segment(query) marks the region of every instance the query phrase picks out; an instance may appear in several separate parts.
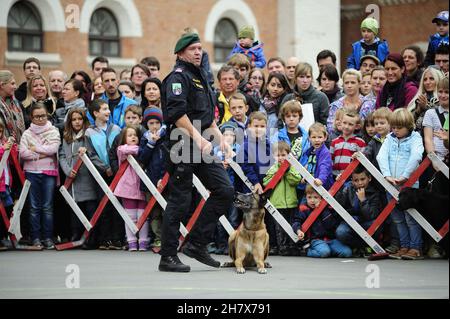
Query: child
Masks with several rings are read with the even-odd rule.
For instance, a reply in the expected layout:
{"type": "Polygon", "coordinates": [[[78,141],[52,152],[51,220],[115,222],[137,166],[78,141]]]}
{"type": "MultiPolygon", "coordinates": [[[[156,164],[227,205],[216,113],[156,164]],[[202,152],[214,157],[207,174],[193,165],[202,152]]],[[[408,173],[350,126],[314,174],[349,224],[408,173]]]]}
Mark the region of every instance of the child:
{"type": "Polygon", "coordinates": [[[362,131],[362,137],[366,144],[376,135],[376,131],[373,118],[373,112],[372,112],[368,114],[364,121],[362,131]]]}
{"type": "MultiPolygon", "coordinates": [[[[335,196],[336,199],[362,227],[367,230],[372,224],[384,207],[380,191],[371,185],[371,175],[363,166],[359,165],[353,172],[351,176],[351,183],[339,191],[335,196]]],[[[365,243],[344,220],[342,221],[336,229],[336,238],[341,242],[353,248],[359,249],[365,246],[365,243]]],[[[372,253],[370,248],[365,250],[366,255],[372,253]]],[[[380,230],[372,237],[377,238],[380,230]]]]}
{"type": "MultiPolygon", "coordinates": [[[[289,223],[291,223],[297,207],[298,202],[296,188],[301,179],[301,175],[292,167],[290,167],[276,187],[270,197],[270,201],[274,206],[289,223]]],[[[273,144],[273,154],[276,162],[269,170],[263,180],[264,187],[272,180],[272,179],[280,167],[282,162],[286,159],[291,150],[289,146],[286,142],[280,141],[280,142],[273,144]]],[[[293,242],[279,224],[276,222],[276,239],[279,250],[279,254],[283,256],[294,255],[298,255],[293,242]]]]}
{"type": "Polygon", "coordinates": [[[381,107],[372,113],[373,122],[375,129],[376,134],[371,138],[368,144],[364,150],[364,154],[373,165],[379,170],[378,162],[377,162],[376,158],[381,147],[386,137],[390,132],[390,127],[389,120],[392,112],[389,108],[385,107],[381,107]]]}
{"type": "MultiPolygon", "coordinates": [[[[320,258],[333,257],[350,258],[352,255],[352,250],[337,239],[334,239],[335,230],[337,225],[337,221],[333,213],[332,214],[328,208],[325,208],[308,230],[307,234],[311,241],[311,245],[307,251],[307,257],[320,258]]],[[[321,197],[312,186],[308,184],[305,189],[306,199],[306,204],[301,205],[294,217],[292,228],[297,235],[299,240],[305,240],[305,234],[301,230],[301,226],[309,216],[320,203],[322,199],[321,197]]]]}
{"type": "MultiPolygon", "coordinates": [[[[131,220],[136,224],[144,211],[146,204],[144,193],[140,189],[140,178],[131,166],[129,166],[121,178],[114,192],[114,194],[122,199],[123,206],[131,220]]],[[[117,153],[120,163],[127,160],[128,155],[137,155],[139,148],[139,137],[138,128],[131,126],[126,126],[121,133],[121,140],[120,145],[117,150],[117,153]]],[[[126,226],[125,228],[129,251],[146,251],[148,246],[148,224],[146,221],[139,231],[139,243],[135,234],[126,226]]]]}
{"type": "Polygon", "coordinates": [[[260,111],[267,113],[268,122],[267,124],[268,130],[273,129],[278,129],[279,127],[278,117],[280,108],[283,100],[286,95],[291,92],[291,89],[287,79],[284,74],[278,73],[271,73],[268,78],[267,84],[266,91],[263,97],[262,104],[260,107],[260,111]]]}
{"type": "Polygon", "coordinates": [[[352,155],[357,152],[363,150],[366,144],[362,138],[355,136],[354,132],[360,128],[360,117],[358,113],[346,110],[342,119],[342,135],[333,140],[330,147],[330,151],[333,162],[333,174],[336,178],[337,181],[341,174],[350,163],[352,159],[352,155]]]}
{"type": "Polygon", "coordinates": [[[125,95],[127,97],[133,100],[135,99],[135,87],[133,83],[133,82],[125,80],[121,80],[118,87],[119,91],[125,95]]]}
{"type": "MultiPolygon", "coordinates": [[[[0,162],[6,151],[10,150],[10,157],[4,170],[5,171],[0,172],[0,201],[4,208],[7,214],[8,218],[10,218],[13,207],[13,200],[11,194],[10,186],[12,185],[12,176],[11,171],[9,167],[9,163],[10,159],[17,156],[17,146],[14,142],[14,137],[6,138],[5,133],[6,126],[0,118],[0,162]]],[[[3,239],[7,239],[8,233],[3,221],[0,216],[0,249],[4,246],[2,242],[3,239]]]]}
{"type": "Polygon", "coordinates": [[[360,92],[362,96],[366,97],[372,92],[371,79],[371,73],[363,73],[362,76],[362,80],[360,86],[360,92]]]}
{"type": "Polygon", "coordinates": [[[437,49],[441,44],[449,46],[449,28],[448,24],[449,12],[447,11],[440,11],[437,15],[431,22],[436,25],[436,30],[437,32],[429,37],[429,43],[424,63],[425,67],[435,64],[435,54],[437,49]]]}
{"type": "MultiPolygon", "coordinates": [[[[414,131],[414,116],[405,108],[401,108],[394,111],[390,119],[390,125],[393,132],[387,136],[376,158],[378,162],[381,172],[387,181],[398,188],[404,184],[420,164],[424,150],[422,139],[419,133],[414,131]]],[[[411,259],[409,260],[423,259],[422,250],[422,230],[420,225],[412,218],[410,214],[395,208],[391,214],[399,235],[401,248],[397,253],[389,256],[396,259],[411,259]]],[[[418,183],[417,181],[412,187],[417,189],[418,183]]],[[[391,198],[388,193],[388,200],[391,198]]]]}
{"type": "Polygon", "coordinates": [[[232,123],[236,125],[235,136],[238,136],[237,143],[241,145],[242,144],[242,140],[245,136],[248,123],[248,118],[246,115],[248,111],[249,107],[246,98],[243,94],[239,93],[235,93],[230,97],[229,104],[229,109],[232,116],[228,122],[222,124],[222,126],[228,123],[232,123]]]}
{"type": "Polygon", "coordinates": [[[335,114],[335,118],[333,122],[333,130],[330,132],[329,137],[327,142],[327,146],[330,145],[333,140],[338,137],[342,134],[342,119],[345,112],[345,108],[341,108],[337,110],[335,114]]]}
{"type": "Polygon", "coordinates": [[[24,133],[21,139],[19,150],[21,159],[23,160],[23,169],[27,179],[31,182],[30,193],[30,205],[31,203],[30,215],[31,237],[33,246],[38,247],[42,247],[41,238],[43,238],[43,244],[46,249],[54,249],[53,236],[53,200],[58,174],[58,167],[57,154],[60,143],[60,137],[59,130],[48,121],[48,114],[46,106],[41,102],[37,102],[32,105],[30,110],[31,124],[29,128],[24,133]]]}
{"type": "Polygon", "coordinates": [[[236,70],[238,71],[239,75],[239,80],[238,91],[243,92],[245,92],[248,80],[248,75],[251,69],[251,66],[248,58],[246,55],[239,53],[235,53],[237,54],[232,55],[228,61],[227,64],[231,66],[236,70]]]}
{"type": "MultiPolygon", "coordinates": [[[[325,145],[325,141],[327,140],[327,130],[323,124],[317,122],[309,127],[309,135],[310,147],[303,153],[301,161],[310,174],[311,174],[315,177],[314,184],[317,186],[322,186],[327,190],[333,185],[332,165],[332,161],[330,153],[328,149],[325,145]]],[[[304,185],[306,182],[303,178],[301,182],[304,185]]]]}
{"type": "MultiPolygon", "coordinates": [[[[68,191],[88,219],[91,219],[97,207],[96,182],[84,164],[76,173],[73,168],[80,156],[87,152],[88,145],[87,138],[85,134],[89,126],[89,121],[84,110],[80,108],[74,108],[69,110],[63,136],[63,144],[59,151],[59,160],[61,168],[66,176],[74,179],[71,186],[68,191]]],[[[79,240],[84,230],[83,226],[76,215],[72,212],[70,221],[72,236],[70,241],[75,241],[79,240]]],[[[92,230],[87,241],[83,248],[88,249],[95,248],[96,244],[96,240],[92,230]]]]}
{"type": "Polygon", "coordinates": [[[352,54],[348,57],[347,62],[347,69],[352,68],[358,70],[360,69],[360,61],[362,56],[367,55],[371,55],[376,56],[379,60],[382,65],[389,53],[389,48],[388,44],[386,40],[381,40],[377,37],[379,30],[379,26],[378,21],[373,18],[369,17],[362,21],[361,25],[361,29],[362,39],[352,44],[352,54]]]}
{"type": "Polygon", "coordinates": [[[255,32],[253,26],[243,26],[239,31],[238,36],[238,40],[236,43],[227,60],[236,53],[240,53],[244,54],[250,58],[252,68],[255,67],[262,69],[266,66],[266,61],[263,50],[263,43],[259,43],[258,41],[254,41],[255,36],[255,32]]]}
{"type": "Polygon", "coordinates": [[[283,128],[278,132],[278,139],[276,134],[273,136],[272,143],[276,142],[276,140],[286,142],[289,146],[294,157],[298,160],[300,160],[305,151],[310,147],[310,143],[308,137],[308,132],[300,125],[303,115],[301,105],[299,101],[295,100],[291,100],[283,104],[280,110],[280,117],[285,124],[283,128]]]}
{"type": "MultiPolygon", "coordinates": [[[[92,102],[89,107],[89,111],[95,122],[94,126],[89,127],[85,133],[88,139],[89,149],[93,150],[92,154],[88,154],[94,165],[108,185],[112,182],[114,173],[111,167],[110,159],[108,155],[114,140],[120,132],[120,128],[116,125],[112,123],[108,124],[110,114],[110,110],[107,102],[100,99],[92,102]]],[[[124,223],[121,217],[109,201],[103,212],[99,221],[99,227],[101,239],[100,249],[107,249],[122,250],[122,241],[124,230],[124,223]]],[[[98,198],[104,197],[103,191],[98,187],[97,192],[98,198]]]]}
{"type": "MultiPolygon", "coordinates": [[[[144,112],[143,122],[148,129],[141,139],[139,147],[138,160],[142,164],[147,175],[150,178],[151,182],[159,188],[165,171],[165,163],[167,158],[163,143],[165,134],[165,126],[163,123],[163,115],[161,109],[154,107],[149,107],[144,112]]],[[[161,247],[162,208],[157,203],[151,211],[150,218],[151,220],[150,225],[155,236],[153,243],[152,251],[158,253],[161,247]]],[[[147,192],[148,190],[146,186],[141,182],[141,190],[147,192]]]]}

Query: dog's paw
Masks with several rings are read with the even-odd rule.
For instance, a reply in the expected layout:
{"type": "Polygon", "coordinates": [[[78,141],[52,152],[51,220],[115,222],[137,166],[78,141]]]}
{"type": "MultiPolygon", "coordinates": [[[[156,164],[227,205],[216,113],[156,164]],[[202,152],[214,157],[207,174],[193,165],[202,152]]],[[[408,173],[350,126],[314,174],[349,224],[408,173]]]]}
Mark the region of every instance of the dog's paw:
{"type": "Polygon", "coordinates": [[[241,267],[239,268],[237,268],[236,271],[238,274],[244,274],[245,272],[245,268],[241,267]]]}
{"type": "Polygon", "coordinates": [[[263,268],[258,268],[258,273],[261,274],[267,274],[267,269],[263,268]]]}

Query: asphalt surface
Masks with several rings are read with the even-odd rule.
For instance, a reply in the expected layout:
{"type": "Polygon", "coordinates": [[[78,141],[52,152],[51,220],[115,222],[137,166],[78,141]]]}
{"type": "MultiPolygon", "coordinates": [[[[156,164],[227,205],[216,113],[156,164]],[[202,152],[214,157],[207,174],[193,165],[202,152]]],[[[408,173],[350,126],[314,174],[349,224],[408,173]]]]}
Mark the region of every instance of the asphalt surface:
{"type": "MultiPolygon", "coordinates": [[[[235,298],[314,299],[397,298],[449,298],[449,260],[400,261],[391,260],[368,261],[362,258],[346,259],[316,259],[304,257],[291,257],[271,256],[267,259],[273,267],[264,275],[257,273],[255,269],[250,269],[244,274],[236,274],[234,268],[210,268],[180,253],[180,259],[191,266],[191,273],[165,273],[157,271],[160,256],[149,252],[106,251],[88,251],[78,250],[35,252],[13,251],[0,252],[0,299],[43,298],[71,299],[81,298],[94,299],[98,298],[167,299],[231,299],[235,298]]],[[[222,262],[229,261],[229,257],[211,255],[222,262]]]]}

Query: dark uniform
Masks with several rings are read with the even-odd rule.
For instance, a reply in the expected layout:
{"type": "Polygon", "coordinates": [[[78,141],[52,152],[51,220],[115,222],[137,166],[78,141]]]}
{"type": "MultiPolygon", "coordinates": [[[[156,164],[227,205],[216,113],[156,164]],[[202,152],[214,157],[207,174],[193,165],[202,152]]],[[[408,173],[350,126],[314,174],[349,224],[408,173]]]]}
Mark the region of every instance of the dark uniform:
{"type": "MultiPolygon", "coordinates": [[[[180,222],[189,211],[192,198],[192,182],[194,173],[211,193],[197,221],[189,235],[189,241],[204,247],[212,240],[216,224],[219,217],[227,212],[232,202],[234,190],[221,163],[205,163],[202,158],[200,162],[193,163],[192,158],[192,151],[196,146],[190,147],[191,154],[178,164],[170,163],[169,173],[170,177],[168,187],[170,192],[163,218],[160,255],[165,256],[175,256],[177,252],[180,222]]],[[[201,120],[201,132],[210,127],[214,120],[214,114],[216,102],[215,94],[208,83],[206,72],[202,69],[192,64],[178,59],[173,70],[164,80],[162,86],[161,98],[164,121],[172,130],[176,127],[175,122],[186,114],[192,123],[196,120],[201,120]]],[[[194,145],[193,140],[186,141],[190,137],[184,136],[185,142],[194,145]]],[[[171,147],[179,141],[170,141],[171,147]]]]}

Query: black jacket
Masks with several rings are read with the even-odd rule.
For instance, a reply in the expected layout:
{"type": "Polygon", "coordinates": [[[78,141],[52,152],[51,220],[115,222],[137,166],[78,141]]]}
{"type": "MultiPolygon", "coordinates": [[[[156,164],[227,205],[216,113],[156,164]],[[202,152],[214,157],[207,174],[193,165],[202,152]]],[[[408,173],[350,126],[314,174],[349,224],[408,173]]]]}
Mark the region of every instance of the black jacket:
{"type": "Polygon", "coordinates": [[[27,93],[27,81],[26,81],[22,83],[21,83],[19,87],[16,90],[14,94],[17,100],[21,102],[22,102],[26,99],[27,93]]]}
{"type": "Polygon", "coordinates": [[[380,191],[370,184],[369,185],[365,192],[366,201],[360,202],[356,194],[356,191],[352,184],[342,189],[335,195],[335,199],[347,210],[349,214],[353,216],[357,216],[361,217],[362,221],[371,221],[377,218],[377,217],[381,212],[383,208],[383,202],[380,191]]]}

